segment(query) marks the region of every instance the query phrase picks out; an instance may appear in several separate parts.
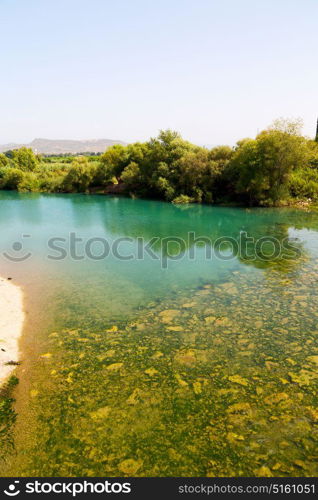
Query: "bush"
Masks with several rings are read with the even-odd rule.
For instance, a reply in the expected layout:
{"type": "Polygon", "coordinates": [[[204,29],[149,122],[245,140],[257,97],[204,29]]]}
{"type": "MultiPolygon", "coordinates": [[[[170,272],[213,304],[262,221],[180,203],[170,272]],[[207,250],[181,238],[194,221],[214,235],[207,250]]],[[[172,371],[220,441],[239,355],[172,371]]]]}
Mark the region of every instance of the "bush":
{"type": "Polygon", "coordinates": [[[186,195],[179,195],[179,196],[173,199],[172,202],[172,203],[177,204],[184,204],[193,203],[195,200],[192,198],[186,195]]]}
{"type": "Polygon", "coordinates": [[[121,176],[121,180],[128,186],[136,186],[140,183],[141,179],[141,173],[138,164],[135,162],[131,162],[123,171],[121,176]]]}
{"type": "Polygon", "coordinates": [[[293,172],[290,179],[289,186],[290,193],[293,197],[300,198],[309,198],[317,202],[318,199],[318,170],[311,168],[306,168],[293,172]]]}
{"type": "Polygon", "coordinates": [[[194,202],[236,202],[254,205],[275,205],[290,201],[290,197],[318,199],[318,143],[300,135],[300,123],[280,120],[271,127],[257,135],[256,139],[244,139],[238,142],[236,148],[225,146],[218,146],[210,150],[192,144],[184,139],[176,132],[169,130],[161,131],[157,137],[143,143],[135,143],[127,146],[117,145],[110,147],[96,162],[96,157],[82,156],[78,158],[67,156],[44,158],[37,157],[31,149],[24,148],[0,154],[0,187],[7,189],[17,189],[25,191],[74,192],[88,192],[92,187],[99,188],[122,182],[132,196],[151,197],[182,204],[194,202]]]}
{"type": "Polygon", "coordinates": [[[86,158],[79,158],[74,160],[64,179],[61,187],[64,191],[69,192],[86,192],[91,185],[95,184],[96,169],[96,165],[91,165],[86,158]]]}
{"type": "Polygon", "coordinates": [[[12,158],[16,166],[21,170],[29,172],[35,170],[38,164],[38,159],[31,149],[24,147],[21,148],[13,151],[13,153],[12,158]]]}
{"type": "Polygon", "coordinates": [[[8,170],[7,168],[3,167],[0,165],[0,188],[2,188],[3,183],[3,179],[5,178],[7,170],[8,170]]]}
{"type": "Polygon", "coordinates": [[[0,167],[6,167],[8,165],[9,161],[7,157],[3,154],[0,154],[0,167]]]}
{"type": "Polygon", "coordinates": [[[37,191],[40,189],[40,181],[37,175],[31,172],[24,172],[22,178],[18,184],[18,190],[23,192],[24,191],[28,192],[28,191],[32,192],[37,191]]]}
{"type": "Polygon", "coordinates": [[[19,183],[23,180],[24,175],[23,171],[17,168],[7,168],[2,179],[1,184],[2,189],[13,190],[19,189],[18,188],[19,183]]]}
{"type": "Polygon", "coordinates": [[[106,179],[110,178],[114,176],[118,179],[127,164],[127,147],[119,144],[115,144],[107,149],[105,153],[101,157],[100,176],[104,170],[104,176],[106,179]]]}
{"type": "Polygon", "coordinates": [[[277,122],[273,127],[260,133],[255,140],[246,140],[239,143],[231,163],[234,172],[237,177],[236,186],[236,190],[240,197],[252,204],[276,204],[280,201],[287,198],[289,194],[288,189],[289,180],[292,172],[305,166],[308,161],[308,144],[304,138],[300,136],[296,123],[288,122],[277,122]]]}

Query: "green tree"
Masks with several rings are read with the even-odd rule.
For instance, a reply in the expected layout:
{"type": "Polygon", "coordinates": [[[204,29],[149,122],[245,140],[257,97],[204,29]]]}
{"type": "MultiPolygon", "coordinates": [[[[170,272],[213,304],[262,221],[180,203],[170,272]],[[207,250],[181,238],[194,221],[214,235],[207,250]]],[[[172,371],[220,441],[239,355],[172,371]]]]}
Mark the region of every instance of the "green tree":
{"type": "Polygon", "coordinates": [[[174,179],[174,183],[177,189],[178,195],[186,195],[194,199],[194,201],[201,202],[205,188],[205,178],[209,173],[209,151],[203,148],[197,148],[197,150],[191,150],[186,152],[176,163],[176,174],[174,179]]]}
{"type": "Polygon", "coordinates": [[[36,156],[31,149],[24,147],[21,148],[13,151],[13,156],[12,158],[14,162],[18,168],[24,171],[33,171],[38,165],[38,160],[36,156]]]}
{"type": "Polygon", "coordinates": [[[136,162],[132,161],[125,168],[122,173],[121,178],[121,179],[127,186],[132,187],[138,187],[142,181],[142,178],[139,166],[136,162]]]}
{"type": "Polygon", "coordinates": [[[308,165],[313,168],[318,169],[318,141],[309,140],[307,143],[308,151],[308,165]]]}
{"type": "Polygon", "coordinates": [[[292,122],[276,122],[276,125],[260,133],[255,140],[245,140],[239,144],[233,158],[233,164],[234,168],[237,172],[238,179],[236,184],[237,192],[249,200],[250,203],[275,204],[281,200],[285,199],[288,195],[289,178],[292,171],[303,167],[308,160],[308,149],[306,141],[299,133],[298,125],[292,122]]]}
{"type": "Polygon", "coordinates": [[[108,148],[105,153],[101,157],[101,165],[99,171],[99,175],[100,179],[104,179],[107,183],[109,178],[115,177],[119,179],[122,172],[125,167],[130,162],[127,162],[128,158],[128,154],[127,147],[117,144],[108,148]]]}
{"type": "Polygon", "coordinates": [[[23,172],[23,176],[19,182],[17,186],[18,190],[24,192],[28,192],[26,191],[33,192],[38,191],[40,188],[40,181],[39,176],[32,172],[23,172]]]}
{"type": "Polygon", "coordinates": [[[8,166],[9,162],[8,158],[3,154],[0,154],[0,167],[4,167],[8,166]]]}
{"type": "Polygon", "coordinates": [[[12,167],[14,168],[7,168],[5,169],[6,171],[3,177],[0,182],[1,182],[1,185],[2,189],[13,190],[19,189],[18,188],[19,184],[23,179],[24,173],[22,170],[12,167]]]}
{"type": "Polygon", "coordinates": [[[68,171],[61,186],[63,191],[70,192],[86,192],[90,186],[94,181],[96,173],[96,167],[90,164],[87,158],[82,157],[76,159],[72,162],[71,166],[68,171]]]}

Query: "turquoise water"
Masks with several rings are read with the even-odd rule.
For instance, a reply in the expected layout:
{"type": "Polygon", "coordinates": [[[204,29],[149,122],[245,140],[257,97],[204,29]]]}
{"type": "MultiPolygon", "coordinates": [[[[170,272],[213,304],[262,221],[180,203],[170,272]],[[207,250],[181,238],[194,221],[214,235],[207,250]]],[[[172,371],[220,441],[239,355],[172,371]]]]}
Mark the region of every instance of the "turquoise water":
{"type": "Polygon", "coordinates": [[[0,467],[6,475],[142,475],[210,475],[317,475],[316,457],[317,434],[315,423],[318,419],[317,399],[318,333],[317,324],[318,212],[292,209],[247,209],[193,205],[177,206],[159,202],[100,196],[23,194],[0,192],[0,273],[24,287],[27,318],[22,344],[22,362],[16,373],[20,382],[13,390],[15,418],[11,418],[4,436],[0,437],[6,445],[0,467]],[[252,241],[236,246],[244,234],[260,243],[257,248],[252,241]],[[141,251],[152,240],[151,255],[141,251]],[[197,245],[191,241],[191,232],[201,240],[197,245]],[[106,244],[113,249],[101,259],[106,244]],[[70,243],[74,237],[79,239],[75,246],[70,243]],[[114,255],[116,244],[121,257],[114,255]]]}

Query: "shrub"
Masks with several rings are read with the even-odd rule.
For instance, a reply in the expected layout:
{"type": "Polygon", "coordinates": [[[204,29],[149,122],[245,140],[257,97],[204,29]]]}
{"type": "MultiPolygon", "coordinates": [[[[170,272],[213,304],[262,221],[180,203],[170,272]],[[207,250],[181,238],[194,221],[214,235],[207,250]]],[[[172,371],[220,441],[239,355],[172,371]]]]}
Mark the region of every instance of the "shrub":
{"type": "Polygon", "coordinates": [[[195,200],[192,198],[186,195],[180,195],[178,196],[172,200],[172,203],[177,204],[184,204],[193,203],[195,200]]]}
{"type": "Polygon", "coordinates": [[[29,191],[31,192],[38,191],[40,187],[40,181],[38,176],[32,172],[24,172],[22,178],[18,184],[18,190],[23,192],[24,191],[29,191]]]}
{"type": "Polygon", "coordinates": [[[9,161],[7,157],[3,154],[0,154],[0,167],[6,167],[8,165],[9,161]]]}
{"type": "Polygon", "coordinates": [[[123,171],[121,176],[121,180],[129,186],[137,186],[138,184],[141,180],[141,173],[138,164],[135,162],[131,162],[123,171]]]}
{"type": "Polygon", "coordinates": [[[23,171],[17,168],[7,168],[2,179],[1,185],[3,189],[11,190],[15,190],[18,189],[18,185],[22,180],[24,175],[23,171]]]}
{"type": "Polygon", "coordinates": [[[69,192],[86,192],[90,186],[90,185],[94,183],[96,174],[96,165],[90,165],[88,160],[85,158],[79,158],[74,160],[64,179],[61,187],[64,191],[69,192]]]}
{"type": "Polygon", "coordinates": [[[288,186],[291,173],[295,170],[303,167],[308,160],[308,145],[305,139],[300,135],[297,127],[297,123],[287,122],[278,122],[271,128],[260,133],[255,140],[246,140],[238,144],[237,148],[232,161],[232,165],[238,176],[236,187],[237,192],[251,203],[260,204],[275,204],[288,196],[288,186]]]}
{"type": "Polygon", "coordinates": [[[318,200],[318,171],[315,169],[309,167],[293,172],[290,179],[289,185],[289,189],[292,196],[298,198],[310,198],[315,201],[318,200]]]}
{"type": "Polygon", "coordinates": [[[31,149],[24,147],[21,148],[13,151],[13,153],[12,158],[16,166],[21,170],[26,171],[30,171],[28,172],[35,170],[38,164],[38,159],[31,149]]]}

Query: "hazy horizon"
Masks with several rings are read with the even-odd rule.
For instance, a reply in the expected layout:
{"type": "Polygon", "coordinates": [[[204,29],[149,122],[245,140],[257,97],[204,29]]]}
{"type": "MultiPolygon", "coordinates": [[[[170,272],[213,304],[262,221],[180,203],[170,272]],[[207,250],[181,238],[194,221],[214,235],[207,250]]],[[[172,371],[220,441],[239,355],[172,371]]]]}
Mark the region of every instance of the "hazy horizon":
{"type": "Polygon", "coordinates": [[[255,2],[251,0],[199,0],[195,2],[187,0],[163,1],[156,5],[145,0],[111,2],[107,0],[76,0],[45,2],[38,0],[1,0],[0,7],[2,26],[0,35],[3,76],[0,82],[1,117],[0,124],[0,144],[15,143],[28,143],[37,138],[56,140],[83,140],[104,138],[128,142],[143,141],[156,135],[160,129],[176,129],[186,139],[201,145],[234,144],[239,138],[252,137],[278,117],[304,119],[304,135],[314,137],[318,112],[317,83],[318,70],[315,61],[318,33],[316,27],[318,4],[315,0],[288,0],[255,2]]]}

